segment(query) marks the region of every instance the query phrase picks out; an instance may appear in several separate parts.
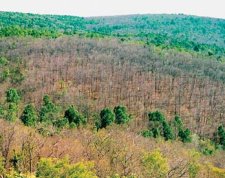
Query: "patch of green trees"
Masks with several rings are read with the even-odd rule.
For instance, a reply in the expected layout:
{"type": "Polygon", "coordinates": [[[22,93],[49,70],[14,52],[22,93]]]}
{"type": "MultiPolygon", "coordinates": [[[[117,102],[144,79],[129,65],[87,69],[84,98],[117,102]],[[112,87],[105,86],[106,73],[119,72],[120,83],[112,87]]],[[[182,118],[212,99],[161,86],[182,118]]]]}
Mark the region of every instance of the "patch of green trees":
{"type": "Polygon", "coordinates": [[[145,137],[159,138],[163,138],[166,140],[164,141],[173,140],[179,140],[184,143],[188,143],[192,142],[193,138],[195,143],[197,142],[199,150],[200,151],[205,155],[211,155],[216,152],[214,151],[217,149],[224,149],[225,151],[225,130],[223,126],[219,126],[217,130],[214,134],[213,138],[209,139],[204,137],[200,138],[197,134],[192,134],[191,130],[185,127],[181,118],[182,117],[180,117],[176,115],[173,120],[169,121],[168,122],[162,112],[159,111],[149,112],[148,117],[149,121],[148,130],[141,131],[141,135],[145,137]]]}
{"type": "Polygon", "coordinates": [[[187,128],[185,128],[182,121],[180,117],[176,116],[175,117],[171,122],[168,122],[163,114],[159,111],[154,111],[156,112],[151,112],[148,114],[149,122],[149,128],[147,131],[143,131],[142,134],[143,136],[148,137],[152,137],[156,138],[158,137],[162,137],[166,140],[170,140],[179,139],[183,142],[191,142],[191,131],[187,128]]]}
{"type": "MultiPolygon", "coordinates": [[[[42,105],[40,109],[36,109],[34,105],[30,103],[25,106],[20,117],[21,122],[26,126],[30,127],[34,127],[40,124],[47,126],[52,125],[59,129],[67,127],[73,128],[82,126],[87,124],[87,119],[82,113],[78,111],[74,105],[70,105],[64,112],[63,116],[61,107],[57,106],[48,95],[44,95],[42,105]]],[[[121,105],[117,105],[112,111],[110,108],[106,108],[102,109],[97,120],[95,125],[98,129],[105,128],[113,123],[120,124],[127,124],[131,119],[131,115],[128,114],[126,106],[121,105]]],[[[0,107],[0,116],[13,123],[18,117],[18,108],[20,103],[21,97],[17,89],[13,88],[9,88],[6,92],[6,104],[8,108],[2,105],[0,107]]]]}
{"type": "Polygon", "coordinates": [[[100,113],[100,120],[96,122],[96,125],[97,129],[101,128],[105,128],[110,125],[114,123],[119,124],[124,124],[128,123],[131,119],[131,115],[128,114],[125,106],[120,105],[113,108],[115,109],[111,110],[110,108],[104,108],[100,113]]]}

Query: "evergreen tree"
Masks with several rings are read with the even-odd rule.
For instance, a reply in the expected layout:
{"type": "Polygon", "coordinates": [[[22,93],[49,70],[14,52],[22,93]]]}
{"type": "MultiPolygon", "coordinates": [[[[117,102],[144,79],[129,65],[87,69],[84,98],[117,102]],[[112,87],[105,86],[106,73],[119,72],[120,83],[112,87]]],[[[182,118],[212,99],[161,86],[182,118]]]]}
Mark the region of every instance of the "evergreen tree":
{"type": "Polygon", "coordinates": [[[149,131],[153,133],[153,137],[156,138],[161,136],[161,129],[160,128],[156,128],[154,127],[149,131]]]}
{"type": "Polygon", "coordinates": [[[9,106],[6,117],[6,121],[7,120],[11,122],[14,122],[17,118],[18,107],[17,104],[13,103],[10,103],[9,106]]]}
{"type": "Polygon", "coordinates": [[[148,114],[149,120],[150,121],[157,121],[163,123],[161,122],[165,121],[165,117],[161,112],[157,111],[153,112],[151,112],[148,114]]]}
{"type": "Polygon", "coordinates": [[[183,124],[182,119],[178,116],[176,115],[174,119],[171,123],[171,124],[173,128],[175,140],[178,136],[179,131],[183,129],[183,124]]]}
{"type": "Polygon", "coordinates": [[[213,135],[215,135],[214,138],[215,142],[223,147],[224,150],[225,148],[225,130],[223,126],[222,125],[218,127],[217,132],[213,135]]]}
{"type": "Polygon", "coordinates": [[[191,131],[188,129],[184,129],[186,130],[180,130],[178,134],[179,138],[180,136],[181,141],[185,143],[190,142],[191,142],[192,138],[191,140],[191,131]]]}
{"type": "Polygon", "coordinates": [[[75,109],[73,105],[71,105],[65,112],[65,113],[64,117],[67,118],[70,124],[74,123],[75,124],[78,126],[79,126],[86,123],[87,122],[86,118],[75,109]]]}
{"type": "Polygon", "coordinates": [[[131,117],[127,114],[127,110],[126,107],[119,105],[120,106],[116,106],[114,109],[115,117],[115,123],[120,124],[124,124],[128,122],[129,122],[130,118],[131,117]]]}
{"type": "Polygon", "coordinates": [[[163,136],[163,122],[165,122],[165,117],[161,112],[157,111],[153,112],[151,112],[148,114],[149,118],[149,127],[150,133],[151,131],[153,133],[153,137],[158,138],[156,137],[163,136]]]}
{"type": "Polygon", "coordinates": [[[219,126],[218,130],[219,140],[219,144],[223,146],[225,149],[225,131],[223,126],[219,126]]]}
{"type": "Polygon", "coordinates": [[[49,96],[47,95],[46,94],[43,98],[43,104],[42,106],[39,115],[40,113],[40,122],[51,123],[56,119],[57,116],[58,118],[58,109],[55,105],[51,100],[49,96]]]}
{"type": "Polygon", "coordinates": [[[12,88],[11,88],[7,90],[6,93],[6,101],[10,103],[16,103],[17,105],[18,101],[19,103],[20,97],[16,89],[12,88]]]}
{"type": "Polygon", "coordinates": [[[115,116],[111,109],[107,108],[104,108],[100,113],[100,121],[101,119],[100,124],[101,122],[100,127],[100,128],[104,128],[112,124],[115,120],[115,116]]]}
{"type": "Polygon", "coordinates": [[[37,116],[34,106],[32,104],[28,104],[24,109],[23,114],[22,112],[21,121],[25,124],[23,125],[30,126],[35,126],[37,121],[37,116]]]}
{"type": "Polygon", "coordinates": [[[60,129],[64,128],[64,127],[69,125],[68,119],[66,118],[62,118],[60,119],[56,119],[58,120],[54,121],[53,125],[58,128],[60,129]]]}
{"type": "Polygon", "coordinates": [[[5,66],[10,62],[6,59],[8,58],[2,57],[0,57],[0,67],[5,66]]]}
{"type": "Polygon", "coordinates": [[[169,124],[165,121],[162,123],[163,129],[163,136],[165,139],[166,140],[170,140],[174,139],[174,135],[172,130],[169,124]]]}

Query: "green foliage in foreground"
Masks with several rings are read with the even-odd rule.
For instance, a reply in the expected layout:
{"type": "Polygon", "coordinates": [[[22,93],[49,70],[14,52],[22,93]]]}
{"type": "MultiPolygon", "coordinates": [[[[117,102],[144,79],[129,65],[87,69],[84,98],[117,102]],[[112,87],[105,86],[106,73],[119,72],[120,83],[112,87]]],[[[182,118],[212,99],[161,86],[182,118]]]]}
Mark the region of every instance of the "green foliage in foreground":
{"type": "Polygon", "coordinates": [[[0,176],[6,178],[98,178],[96,174],[96,171],[94,167],[94,163],[90,161],[82,162],[78,162],[74,164],[69,163],[68,159],[45,158],[41,158],[37,165],[37,168],[36,173],[26,173],[16,170],[15,168],[10,170],[10,171],[5,168],[3,162],[4,164],[4,161],[1,156],[0,161],[0,176]]]}
{"type": "Polygon", "coordinates": [[[79,178],[97,178],[94,168],[94,164],[91,162],[79,162],[75,164],[69,164],[68,160],[66,159],[62,160],[47,158],[42,158],[37,166],[36,177],[41,178],[63,178],[67,177],[79,178]]]}
{"type": "Polygon", "coordinates": [[[148,178],[149,177],[156,177],[160,178],[167,177],[167,174],[169,170],[169,165],[167,159],[165,158],[164,157],[160,151],[156,150],[157,151],[154,151],[145,155],[142,160],[144,166],[146,170],[148,178]]]}

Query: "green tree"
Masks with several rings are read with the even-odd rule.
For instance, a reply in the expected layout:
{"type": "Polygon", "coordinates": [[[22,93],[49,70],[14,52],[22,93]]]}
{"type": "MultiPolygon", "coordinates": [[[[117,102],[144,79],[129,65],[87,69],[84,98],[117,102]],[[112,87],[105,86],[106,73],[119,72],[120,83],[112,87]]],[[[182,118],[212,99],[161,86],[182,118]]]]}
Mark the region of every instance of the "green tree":
{"type": "Polygon", "coordinates": [[[13,103],[11,103],[10,102],[9,107],[7,111],[6,120],[11,121],[9,122],[14,122],[17,118],[18,107],[17,104],[13,103]]]}
{"type": "Polygon", "coordinates": [[[130,118],[131,117],[127,114],[127,110],[126,107],[119,105],[118,107],[117,105],[114,109],[115,117],[115,123],[120,124],[124,124],[129,122],[130,118]]]}
{"type": "Polygon", "coordinates": [[[144,137],[148,138],[149,137],[153,137],[153,132],[149,130],[145,130],[141,132],[141,135],[144,137]]]}
{"type": "Polygon", "coordinates": [[[145,154],[142,160],[143,165],[145,169],[146,177],[162,178],[166,178],[169,170],[169,165],[167,159],[163,156],[161,152],[157,150],[154,151],[150,153],[145,154]]]}
{"type": "Polygon", "coordinates": [[[5,68],[0,75],[0,80],[1,82],[6,81],[9,76],[10,76],[10,72],[8,68],[5,68]]]}
{"type": "Polygon", "coordinates": [[[170,137],[169,135],[170,129],[165,119],[165,117],[161,112],[157,111],[153,112],[151,112],[148,114],[149,120],[149,128],[150,132],[154,133],[153,134],[153,137],[157,138],[158,137],[163,136],[170,137]]]}
{"type": "Polygon", "coordinates": [[[30,126],[35,126],[37,121],[37,114],[35,108],[32,104],[28,104],[24,109],[23,114],[22,112],[21,121],[25,124],[23,125],[30,126]]]}
{"type": "Polygon", "coordinates": [[[179,138],[180,136],[181,141],[185,143],[193,141],[192,140],[191,135],[191,131],[188,129],[184,129],[186,130],[180,130],[178,134],[179,138]]]}
{"type": "Polygon", "coordinates": [[[161,122],[165,121],[165,116],[159,111],[154,111],[156,112],[151,112],[148,114],[149,120],[150,121],[157,121],[163,123],[161,122]]]}
{"type": "Polygon", "coordinates": [[[100,113],[100,128],[104,128],[112,124],[115,120],[115,116],[111,109],[107,108],[104,108],[100,113]]]}
{"type": "Polygon", "coordinates": [[[19,100],[20,102],[20,97],[16,89],[12,88],[11,88],[7,90],[6,93],[6,101],[10,103],[14,103],[18,104],[19,100]]]}
{"type": "Polygon", "coordinates": [[[69,125],[68,119],[66,118],[60,118],[56,120],[53,122],[53,124],[54,126],[60,129],[61,129],[69,125]]]}
{"type": "Polygon", "coordinates": [[[172,130],[169,124],[165,121],[162,123],[163,129],[163,136],[165,139],[166,140],[170,140],[174,139],[174,135],[172,130]]]}
{"type": "Polygon", "coordinates": [[[0,67],[5,66],[9,63],[7,59],[8,58],[2,57],[0,57],[0,67]]]}
{"type": "Polygon", "coordinates": [[[178,116],[176,115],[174,119],[171,123],[172,126],[174,131],[174,134],[175,140],[178,136],[179,131],[183,129],[183,124],[182,119],[178,116]]]}
{"type": "Polygon", "coordinates": [[[225,130],[223,126],[221,126],[223,125],[219,126],[216,133],[215,134],[214,139],[217,144],[221,145],[224,150],[225,148],[225,130]]]}
{"type": "Polygon", "coordinates": [[[65,113],[64,117],[67,118],[70,124],[74,123],[75,124],[78,126],[85,124],[86,124],[87,120],[86,119],[82,114],[77,111],[73,105],[71,105],[65,112],[65,113]]]}
{"type": "Polygon", "coordinates": [[[57,106],[53,103],[48,95],[45,95],[43,98],[43,104],[40,111],[39,116],[40,114],[40,122],[44,122],[49,124],[53,122],[56,118],[57,120],[58,115],[56,114],[58,114],[58,110],[57,106]]]}
{"type": "Polygon", "coordinates": [[[3,106],[1,104],[0,106],[0,118],[4,118],[5,116],[5,112],[6,112],[3,106]]]}
{"type": "Polygon", "coordinates": [[[21,84],[21,83],[25,78],[25,77],[20,68],[18,67],[15,68],[10,71],[11,83],[16,84],[21,84]]]}

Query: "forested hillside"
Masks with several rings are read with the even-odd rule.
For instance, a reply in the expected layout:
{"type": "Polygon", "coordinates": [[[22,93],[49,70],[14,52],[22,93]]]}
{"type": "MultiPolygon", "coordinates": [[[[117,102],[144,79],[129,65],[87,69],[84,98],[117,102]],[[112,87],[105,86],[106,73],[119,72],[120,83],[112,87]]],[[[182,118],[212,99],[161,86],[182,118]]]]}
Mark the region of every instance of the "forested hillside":
{"type": "Polygon", "coordinates": [[[225,176],[225,118],[225,95],[224,91],[225,83],[225,42],[224,34],[225,20],[181,15],[140,15],[86,18],[67,16],[41,15],[1,12],[0,17],[0,151],[0,175],[4,177],[38,177],[45,178],[60,177],[70,177],[93,178],[98,177],[123,178],[168,177],[172,178],[183,177],[221,178],[225,176]]]}
{"type": "Polygon", "coordinates": [[[210,56],[215,54],[217,60],[224,60],[225,50],[224,51],[225,43],[225,20],[221,19],[208,18],[182,15],[135,15],[125,16],[105,17],[87,18],[68,16],[44,15],[27,14],[7,12],[0,12],[0,28],[1,26],[0,36],[5,36],[18,35],[22,36],[27,35],[38,37],[42,36],[57,37],[63,34],[70,35],[77,33],[81,35],[85,35],[90,37],[99,36],[120,38],[123,41],[137,41],[148,45],[153,44],[165,48],[175,48],[179,50],[186,50],[195,52],[210,56]]]}

